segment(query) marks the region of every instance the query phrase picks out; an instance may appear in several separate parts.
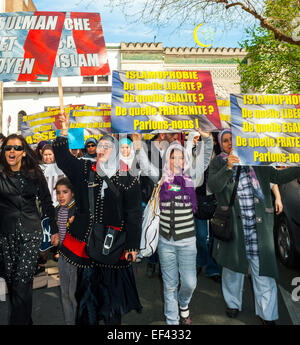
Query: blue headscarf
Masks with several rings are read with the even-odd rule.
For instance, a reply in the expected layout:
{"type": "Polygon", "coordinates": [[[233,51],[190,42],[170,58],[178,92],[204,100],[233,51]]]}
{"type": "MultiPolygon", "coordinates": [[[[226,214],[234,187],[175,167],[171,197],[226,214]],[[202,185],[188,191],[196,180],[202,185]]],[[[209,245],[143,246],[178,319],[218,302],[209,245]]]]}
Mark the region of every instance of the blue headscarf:
{"type": "Polygon", "coordinates": [[[119,140],[119,144],[120,148],[124,143],[125,145],[125,143],[132,147],[132,141],[128,138],[123,138],[119,140]]]}

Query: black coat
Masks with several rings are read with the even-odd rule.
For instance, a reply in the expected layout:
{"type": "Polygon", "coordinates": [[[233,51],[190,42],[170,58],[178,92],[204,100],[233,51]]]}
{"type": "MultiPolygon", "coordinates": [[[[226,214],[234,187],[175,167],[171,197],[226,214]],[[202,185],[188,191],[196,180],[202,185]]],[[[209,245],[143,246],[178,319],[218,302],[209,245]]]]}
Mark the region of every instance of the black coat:
{"type": "Polygon", "coordinates": [[[52,234],[57,233],[58,229],[55,220],[55,209],[54,209],[46,180],[43,175],[38,181],[23,176],[24,184],[25,185],[21,186],[19,178],[15,175],[4,177],[1,171],[0,174],[0,233],[13,233],[16,227],[17,222],[21,222],[25,232],[32,232],[41,229],[41,218],[45,217],[49,217],[52,234]],[[42,210],[42,214],[39,213],[37,205],[37,198],[39,199],[42,210]]]}
{"type": "MultiPolygon", "coordinates": [[[[122,176],[118,172],[110,178],[121,194],[118,199],[110,188],[106,188],[104,192],[103,207],[101,212],[99,196],[103,180],[97,173],[95,183],[99,185],[95,189],[95,204],[96,208],[95,215],[96,219],[100,218],[99,212],[102,216],[101,222],[106,226],[121,228],[127,233],[125,250],[138,250],[140,245],[142,217],[141,195],[139,179],[130,175],[122,176]]],[[[57,137],[53,143],[55,158],[58,166],[70,180],[74,187],[76,204],[75,215],[74,221],[70,226],[69,231],[71,235],[81,241],[86,241],[91,228],[92,223],[89,210],[88,187],[88,180],[90,171],[95,163],[89,160],[79,159],[75,158],[69,151],[68,144],[68,139],[65,137],[57,137]]]]}

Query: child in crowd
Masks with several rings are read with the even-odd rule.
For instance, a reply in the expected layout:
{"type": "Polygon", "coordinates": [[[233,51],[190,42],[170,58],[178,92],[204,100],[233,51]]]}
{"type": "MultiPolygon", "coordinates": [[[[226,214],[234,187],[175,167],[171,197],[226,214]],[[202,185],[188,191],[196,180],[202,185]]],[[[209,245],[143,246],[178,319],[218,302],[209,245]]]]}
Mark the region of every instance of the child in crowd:
{"type": "MultiPolygon", "coordinates": [[[[68,262],[64,256],[60,255],[58,260],[59,274],[60,278],[61,298],[66,325],[74,325],[75,321],[77,304],[75,297],[76,286],[77,282],[77,267],[68,262]]],[[[73,187],[68,178],[65,177],[58,180],[55,187],[57,199],[59,204],[56,208],[56,214],[57,224],[59,231],[59,242],[61,246],[66,234],[68,228],[74,218],[75,204],[73,187]]]]}

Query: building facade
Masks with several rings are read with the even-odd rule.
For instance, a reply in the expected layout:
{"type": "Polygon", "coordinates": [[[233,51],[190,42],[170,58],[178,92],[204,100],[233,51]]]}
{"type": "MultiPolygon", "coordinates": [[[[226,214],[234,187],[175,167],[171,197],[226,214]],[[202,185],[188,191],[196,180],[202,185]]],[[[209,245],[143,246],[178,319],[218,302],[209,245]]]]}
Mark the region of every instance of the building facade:
{"type": "MultiPolygon", "coordinates": [[[[111,71],[116,70],[168,70],[181,69],[207,70],[211,72],[217,99],[228,99],[230,93],[240,93],[239,83],[240,79],[238,73],[236,59],[244,59],[246,55],[245,49],[233,48],[191,48],[183,47],[177,48],[163,47],[161,43],[107,43],[106,45],[109,63],[111,71]]],[[[58,89],[58,83],[57,78],[52,78],[50,82],[10,82],[4,83],[3,92],[4,93],[2,131],[5,134],[20,131],[20,110],[28,115],[43,111],[45,106],[59,106],[58,89]],[[7,122],[11,117],[11,123],[7,122]]],[[[62,77],[64,104],[83,104],[95,106],[99,103],[111,103],[112,76],[62,77]]]]}

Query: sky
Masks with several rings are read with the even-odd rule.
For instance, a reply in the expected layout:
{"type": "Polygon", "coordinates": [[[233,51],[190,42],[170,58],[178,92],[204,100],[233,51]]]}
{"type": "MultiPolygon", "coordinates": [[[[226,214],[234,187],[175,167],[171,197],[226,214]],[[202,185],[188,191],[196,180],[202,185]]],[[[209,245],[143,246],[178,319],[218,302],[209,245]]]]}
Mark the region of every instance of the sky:
{"type": "MultiPolygon", "coordinates": [[[[195,42],[193,34],[194,30],[197,25],[186,25],[179,31],[175,31],[176,25],[175,24],[178,19],[174,18],[174,22],[170,24],[167,28],[159,28],[155,25],[145,25],[141,23],[133,23],[126,19],[120,8],[110,8],[108,0],[32,0],[39,11],[65,11],[88,12],[96,12],[100,13],[105,41],[107,43],[134,42],[162,42],[163,47],[201,47],[195,42]]],[[[211,44],[213,48],[220,47],[239,47],[239,42],[246,38],[245,29],[237,24],[236,28],[231,28],[230,31],[224,31],[216,25],[217,29],[207,24],[203,24],[197,31],[197,37],[200,42],[204,44],[211,44]]],[[[132,1],[133,4],[137,1],[132,1]]]]}

